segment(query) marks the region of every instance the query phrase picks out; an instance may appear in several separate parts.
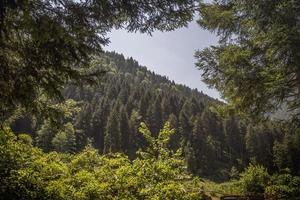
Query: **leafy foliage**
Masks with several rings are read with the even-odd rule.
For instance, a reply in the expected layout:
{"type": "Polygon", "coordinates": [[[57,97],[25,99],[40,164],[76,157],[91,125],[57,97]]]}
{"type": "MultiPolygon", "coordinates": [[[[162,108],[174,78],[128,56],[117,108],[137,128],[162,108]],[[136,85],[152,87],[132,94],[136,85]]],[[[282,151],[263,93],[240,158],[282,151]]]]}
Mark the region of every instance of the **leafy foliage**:
{"type": "Polygon", "coordinates": [[[52,111],[47,106],[53,102],[62,101],[61,89],[70,82],[78,84],[94,84],[105,69],[94,68],[95,65],[104,65],[101,58],[102,47],[110,42],[106,34],[114,28],[118,29],[124,28],[132,32],[138,31],[149,34],[155,30],[168,31],[185,25],[192,20],[194,8],[196,2],[192,0],[173,0],[163,4],[160,0],[152,1],[82,1],[58,0],[45,1],[41,0],[35,1],[31,0],[21,1],[13,0],[11,1],[2,1],[0,5],[0,89],[1,93],[0,98],[0,118],[1,122],[8,119],[18,107],[24,108],[28,112],[35,114],[42,112],[44,116],[52,111]],[[40,95],[44,95],[44,99],[40,99],[40,95]]]}
{"type": "Polygon", "coordinates": [[[288,173],[284,173],[286,174],[275,175],[271,177],[270,185],[266,187],[266,194],[271,197],[275,198],[279,200],[289,200],[287,199],[294,200],[299,199],[300,193],[299,184],[300,186],[300,177],[294,177],[288,173]]]}
{"type": "Polygon", "coordinates": [[[207,3],[200,4],[200,18],[198,22],[201,27],[216,33],[220,36],[219,45],[210,47],[196,53],[198,60],[197,67],[203,71],[202,77],[204,81],[221,92],[228,103],[234,107],[239,112],[246,113],[255,119],[265,117],[272,112],[276,112],[281,109],[288,110],[285,119],[293,115],[299,115],[299,85],[300,81],[299,72],[299,46],[300,40],[299,33],[299,2],[291,0],[281,0],[277,1],[267,0],[256,2],[244,0],[239,1],[233,0],[224,1],[222,0],[217,0],[207,3]]]}
{"type": "Polygon", "coordinates": [[[260,165],[250,165],[244,172],[239,175],[242,176],[238,179],[234,179],[228,182],[220,183],[216,183],[209,181],[205,181],[202,185],[205,191],[209,191],[212,196],[233,195],[243,195],[255,198],[255,196],[264,196],[265,199],[291,200],[295,200],[299,199],[299,176],[294,176],[289,173],[291,172],[285,171],[284,173],[278,174],[276,173],[272,175],[267,172],[267,169],[260,165]]]}
{"type": "Polygon", "coordinates": [[[245,172],[241,174],[240,183],[241,188],[242,192],[247,193],[247,192],[254,193],[264,193],[265,188],[267,185],[270,178],[270,176],[265,168],[262,166],[256,165],[258,166],[252,165],[250,165],[245,171],[245,172]]]}
{"type": "Polygon", "coordinates": [[[32,146],[29,135],[19,135],[17,138],[10,130],[1,131],[0,150],[1,155],[0,168],[0,190],[1,198],[8,199],[103,199],[165,199],[169,200],[176,199],[183,200],[202,199],[197,188],[199,183],[196,179],[192,181],[190,176],[186,171],[183,160],[178,153],[174,153],[168,149],[168,145],[169,138],[174,132],[170,128],[169,122],[164,127],[160,132],[158,138],[153,138],[145,124],[142,124],[140,130],[147,139],[149,145],[146,151],[140,151],[140,157],[131,162],[125,155],[117,153],[100,156],[95,149],[91,147],[87,147],[81,152],[75,155],[56,153],[58,152],[44,153],[39,149],[32,146]]]}

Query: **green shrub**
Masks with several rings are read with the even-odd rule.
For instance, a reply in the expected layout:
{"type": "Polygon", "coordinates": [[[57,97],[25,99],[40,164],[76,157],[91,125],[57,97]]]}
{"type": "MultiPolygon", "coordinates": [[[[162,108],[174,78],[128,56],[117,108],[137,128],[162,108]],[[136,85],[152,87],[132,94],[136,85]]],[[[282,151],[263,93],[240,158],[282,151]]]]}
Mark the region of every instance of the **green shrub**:
{"type": "Polygon", "coordinates": [[[97,199],[102,200],[116,200],[120,199],[125,200],[136,200],[140,199],[147,200],[200,200],[199,187],[199,181],[194,181],[185,170],[184,162],[180,156],[180,151],[174,152],[168,149],[169,136],[174,132],[170,127],[169,123],[166,124],[159,134],[158,138],[154,138],[145,124],[142,124],[140,130],[147,140],[149,147],[144,151],[140,151],[140,157],[131,162],[126,155],[116,153],[104,155],[99,155],[97,151],[91,147],[87,147],[84,151],[75,155],[56,152],[45,153],[31,145],[31,140],[29,136],[22,135],[18,138],[10,131],[0,131],[0,199],[20,199],[25,200],[29,199],[48,200],[67,200],[71,199],[82,200],[97,199]]]}
{"type": "Polygon", "coordinates": [[[270,176],[267,171],[263,166],[257,165],[250,165],[246,170],[246,171],[241,174],[241,176],[240,181],[239,179],[241,189],[243,193],[264,193],[266,187],[270,179],[270,176]]]}
{"type": "Polygon", "coordinates": [[[280,200],[295,200],[300,199],[300,177],[289,175],[291,174],[283,174],[279,175],[273,175],[269,184],[266,188],[265,192],[267,196],[272,197],[275,199],[280,200]]]}

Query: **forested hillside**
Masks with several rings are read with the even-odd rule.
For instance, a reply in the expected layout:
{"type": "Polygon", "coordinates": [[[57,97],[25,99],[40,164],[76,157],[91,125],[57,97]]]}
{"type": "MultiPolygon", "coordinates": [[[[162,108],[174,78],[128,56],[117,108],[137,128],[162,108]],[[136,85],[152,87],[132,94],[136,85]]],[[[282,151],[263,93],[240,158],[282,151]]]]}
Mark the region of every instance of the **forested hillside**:
{"type": "MultiPolygon", "coordinates": [[[[119,152],[124,153],[134,160],[137,150],[144,149],[147,145],[145,140],[138,132],[138,128],[141,122],[146,122],[155,138],[165,122],[169,121],[176,132],[171,138],[170,147],[174,150],[182,148],[190,172],[196,175],[206,176],[211,178],[224,179],[230,178],[240,171],[251,162],[262,164],[272,171],[282,168],[289,167],[296,174],[299,169],[299,158],[292,151],[299,152],[299,140],[292,140],[296,144],[287,146],[293,135],[285,134],[282,127],[271,122],[262,123],[255,126],[243,120],[239,120],[233,115],[228,115],[224,118],[213,112],[214,108],[223,103],[209,97],[203,93],[175,83],[142,67],[132,58],[125,59],[123,55],[112,52],[107,52],[103,59],[108,71],[102,79],[102,84],[93,87],[68,85],[64,90],[65,99],[70,99],[67,108],[73,113],[67,118],[62,120],[64,127],[56,127],[49,121],[42,122],[35,127],[30,128],[35,140],[35,144],[46,151],[56,150],[62,152],[80,152],[86,145],[91,144],[102,153],[119,152]],[[283,161],[289,155],[288,162],[283,161]]],[[[12,127],[17,132],[25,132],[24,126],[28,126],[28,120],[20,119],[12,127]]]]}
{"type": "MultiPolygon", "coordinates": [[[[300,101],[300,1],[290,0],[216,0],[210,1],[188,0],[132,0],[128,1],[104,0],[99,1],[83,0],[1,0],[0,5],[0,200],[139,200],[207,200],[226,199],[300,200],[300,101]],[[175,31],[186,26],[189,31],[189,23],[195,20],[201,29],[214,33],[219,38],[217,43],[195,51],[196,66],[200,71],[202,81],[220,92],[224,102],[213,99],[201,92],[176,83],[150,71],[132,58],[127,58],[117,53],[103,51],[110,41],[109,34],[120,29],[133,33],[137,32],[150,35],[158,31],[175,31]]],[[[173,41],[177,48],[181,45],[190,46],[183,40],[190,36],[181,34],[182,41],[173,41]]],[[[199,31],[199,37],[192,37],[195,43],[208,38],[199,31]]]]}

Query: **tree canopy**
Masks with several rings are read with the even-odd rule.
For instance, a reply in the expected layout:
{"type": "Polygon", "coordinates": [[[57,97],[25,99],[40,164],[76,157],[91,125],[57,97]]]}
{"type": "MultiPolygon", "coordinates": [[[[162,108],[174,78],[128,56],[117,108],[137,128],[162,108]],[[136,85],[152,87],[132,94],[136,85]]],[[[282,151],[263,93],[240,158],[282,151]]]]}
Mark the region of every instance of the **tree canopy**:
{"type": "Polygon", "coordinates": [[[21,107],[32,113],[37,113],[41,110],[45,113],[48,103],[47,99],[62,100],[61,90],[64,85],[72,81],[79,83],[94,83],[103,70],[91,67],[95,62],[91,62],[102,50],[103,46],[110,42],[106,34],[113,29],[124,28],[132,32],[139,31],[143,33],[150,33],[155,30],[168,31],[185,25],[192,20],[195,1],[191,0],[172,0],[167,2],[158,0],[150,1],[143,0],[123,1],[100,1],[52,0],[48,1],[38,0],[29,0],[21,1],[13,0],[11,1],[1,1],[0,6],[0,89],[0,103],[1,122],[11,116],[17,107],[21,107]]]}
{"type": "Polygon", "coordinates": [[[271,0],[252,1],[244,0],[214,0],[213,2],[200,4],[200,18],[198,22],[201,27],[216,33],[220,38],[219,45],[212,46],[196,53],[198,60],[197,67],[203,71],[202,76],[204,81],[221,92],[226,101],[231,104],[239,111],[255,116],[265,116],[271,112],[283,109],[290,111],[289,115],[299,115],[300,99],[300,23],[299,19],[300,9],[300,2],[292,0],[279,0],[275,1],[271,0]]]}

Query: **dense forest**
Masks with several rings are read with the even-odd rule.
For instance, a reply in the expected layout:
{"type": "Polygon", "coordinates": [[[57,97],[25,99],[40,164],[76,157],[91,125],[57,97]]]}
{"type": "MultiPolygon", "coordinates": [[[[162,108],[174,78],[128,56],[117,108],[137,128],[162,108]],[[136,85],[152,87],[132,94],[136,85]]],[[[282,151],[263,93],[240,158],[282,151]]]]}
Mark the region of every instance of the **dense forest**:
{"type": "Polygon", "coordinates": [[[260,0],[255,2],[246,0],[217,0],[209,1],[187,0],[154,1],[139,0],[123,1],[22,0],[0,1],[0,200],[22,199],[85,200],[97,199],[176,200],[216,200],[228,195],[234,195],[236,199],[300,200],[300,62],[299,55],[300,49],[299,24],[300,2],[292,0],[260,0]],[[171,31],[187,26],[194,19],[200,27],[217,35],[219,43],[195,52],[196,66],[201,72],[202,81],[219,91],[223,101],[212,98],[202,92],[174,82],[165,77],[150,71],[132,58],[127,58],[115,52],[104,52],[103,47],[109,44],[108,32],[119,29],[151,35],[155,31],[171,31]]]}
{"type": "Polygon", "coordinates": [[[104,77],[102,85],[91,87],[70,85],[65,88],[63,93],[68,100],[70,109],[73,114],[67,119],[62,119],[63,127],[58,128],[46,120],[34,128],[29,125],[33,123],[23,118],[16,120],[12,127],[15,132],[32,132],[35,144],[47,152],[52,151],[75,153],[80,151],[89,143],[103,154],[115,152],[124,153],[132,159],[136,158],[136,152],[140,149],[144,149],[147,145],[147,141],[137,132],[141,122],[145,122],[149,127],[153,137],[157,137],[159,131],[165,122],[170,122],[171,126],[177,132],[171,137],[170,148],[174,150],[182,148],[189,171],[195,175],[224,180],[231,178],[233,169],[238,173],[251,163],[261,164],[272,171],[288,168],[295,174],[300,174],[300,141],[298,133],[294,133],[294,129],[290,126],[288,130],[277,121],[271,120],[257,124],[251,123],[238,118],[232,114],[223,118],[214,110],[223,103],[204,94],[195,89],[193,90],[185,86],[176,84],[166,78],[149,71],[132,58],[125,59],[123,55],[112,52],[107,52],[102,57],[108,72],[104,77]]]}

